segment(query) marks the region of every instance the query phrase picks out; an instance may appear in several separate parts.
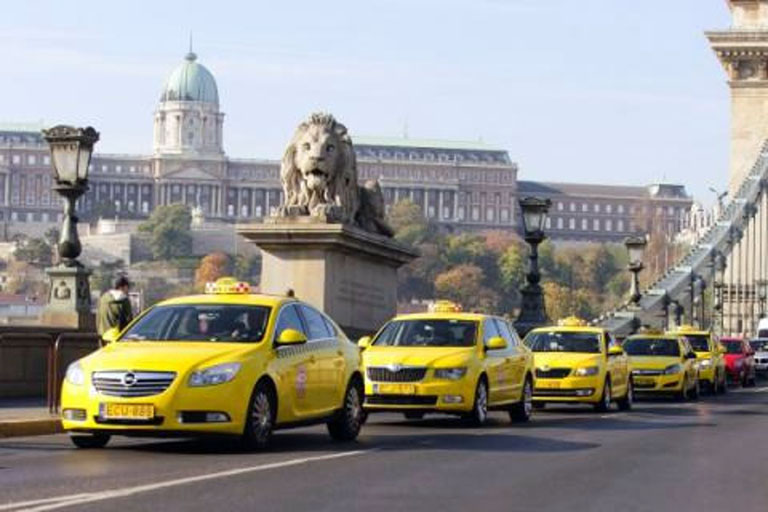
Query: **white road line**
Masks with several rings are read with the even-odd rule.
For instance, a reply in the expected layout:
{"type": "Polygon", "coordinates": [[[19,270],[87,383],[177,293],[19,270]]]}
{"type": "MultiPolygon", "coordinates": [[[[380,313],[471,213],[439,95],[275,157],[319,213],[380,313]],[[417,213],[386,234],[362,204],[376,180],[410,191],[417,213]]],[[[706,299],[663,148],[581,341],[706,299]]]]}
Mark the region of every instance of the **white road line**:
{"type": "Polygon", "coordinates": [[[332,460],[347,457],[361,455],[375,451],[371,450],[359,450],[319,456],[302,458],[223,471],[195,476],[136,486],[89,493],[59,496],[36,500],[4,504],[0,506],[0,510],[13,510],[17,512],[40,512],[105,500],[119,498],[152,491],[214,479],[230,477],[250,473],[301,465],[313,462],[332,460]]]}

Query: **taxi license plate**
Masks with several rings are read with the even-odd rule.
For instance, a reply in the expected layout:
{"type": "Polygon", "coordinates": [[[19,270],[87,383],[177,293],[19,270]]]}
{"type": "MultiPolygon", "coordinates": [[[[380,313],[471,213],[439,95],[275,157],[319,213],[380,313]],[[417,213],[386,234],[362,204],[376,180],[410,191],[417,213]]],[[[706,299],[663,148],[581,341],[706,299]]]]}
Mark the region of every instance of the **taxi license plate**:
{"type": "Polygon", "coordinates": [[[645,385],[650,385],[655,384],[655,383],[654,379],[650,378],[637,377],[633,378],[633,379],[636,384],[645,385]]]}
{"type": "Polygon", "coordinates": [[[536,387],[544,389],[556,389],[560,388],[561,384],[559,381],[552,381],[540,380],[536,382],[536,387]]]}
{"type": "Polygon", "coordinates": [[[145,420],[154,418],[155,415],[154,406],[150,404],[131,404],[109,403],[103,403],[101,406],[101,416],[106,419],[138,419],[145,420]]]}
{"type": "Polygon", "coordinates": [[[409,395],[416,394],[416,386],[412,384],[376,384],[377,389],[374,390],[375,393],[386,394],[400,394],[409,395]]]}

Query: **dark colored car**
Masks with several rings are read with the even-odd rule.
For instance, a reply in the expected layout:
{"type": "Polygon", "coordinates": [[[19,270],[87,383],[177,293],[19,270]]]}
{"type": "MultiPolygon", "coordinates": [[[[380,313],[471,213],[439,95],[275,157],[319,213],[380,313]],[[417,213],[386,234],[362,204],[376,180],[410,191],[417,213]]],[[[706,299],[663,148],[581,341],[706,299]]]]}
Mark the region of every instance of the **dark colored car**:
{"type": "Polygon", "coordinates": [[[744,386],[751,386],[755,384],[755,379],[756,373],[754,356],[755,352],[746,340],[739,338],[721,338],[720,342],[725,348],[726,371],[730,381],[735,383],[737,382],[744,386]]]}

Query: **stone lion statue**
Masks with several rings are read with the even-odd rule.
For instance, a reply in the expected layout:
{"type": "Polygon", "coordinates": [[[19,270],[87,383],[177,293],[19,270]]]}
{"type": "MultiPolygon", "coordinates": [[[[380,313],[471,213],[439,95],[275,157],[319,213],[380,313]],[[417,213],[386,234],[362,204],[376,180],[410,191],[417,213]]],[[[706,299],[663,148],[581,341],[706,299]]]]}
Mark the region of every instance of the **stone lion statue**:
{"type": "Polygon", "coordinates": [[[331,114],[315,113],[298,126],[290,143],[284,153],[281,164],[280,176],[284,194],[284,201],[279,210],[280,216],[310,216],[321,217],[330,222],[353,224],[372,232],[392,237],[392,229],[386,224],[383,195],[377,181],[373,180],[360,187],[358,183],[356,160],[351,139],[345,126],[337,121],[331,114]]]}

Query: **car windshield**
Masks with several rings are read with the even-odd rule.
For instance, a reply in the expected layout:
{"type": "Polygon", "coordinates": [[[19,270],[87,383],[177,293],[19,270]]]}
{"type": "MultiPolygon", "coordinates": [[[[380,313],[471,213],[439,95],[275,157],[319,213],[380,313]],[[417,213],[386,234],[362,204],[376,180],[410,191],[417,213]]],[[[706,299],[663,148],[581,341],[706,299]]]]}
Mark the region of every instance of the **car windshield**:
{"type": "Polygon", "coordinates": [[[269,307],[245,305],[214,305],[202,304],[190,305],[157,306],[151,309],[136,321],[120,339],[120,341],[192,341],[215,342],[260,342],[264,336],[271,309],[269,307]]]}
{"type": "Polygon", "coordinates": [[[768,340],[765,340],[759,339],[757,340],[752,340],[751,339],[750,344],[753,350],[757,352],[764,352],[768,351],[768,340]]]}
{"type": "Polygon", "coordinates": [[[626,340],[623,346],[625,352],[631,356],[660,356],[677,357],[680,355],[679,342],[675,339],[641,338],[631,338],[626,340]]]}
{"type": "Polygon", "coordinates": [[[684,337],[690,344],[692,349],[696,352],[706,352],[710,351],[709,346],[709,336],[704,334],[700,335],[685,335],[684,337]]]}
{"type": "Polygon", "coordinates": [[[742,346],[741,341],[723,341],[722,343],[725,348],[727,354],[742,354],[742,346]]]}
{"type": "Polygon", "coordinates": [[[396,320],[388,323],[374,341],[373,345],[380,346],[449,347],[472,347],[476,342],[477,322],[451,319],[419,319],[417,320],[396,320]]]}
{"type": "Polygon", "coordinates": [[[525,340],[525,344],[534,352],[564,352],[587,353],[601,353],[600,340],[600,335],[596,333],[580,332],[565,332],[549,331],[547,332],[533,332],[528,335],[525,340]]]}

